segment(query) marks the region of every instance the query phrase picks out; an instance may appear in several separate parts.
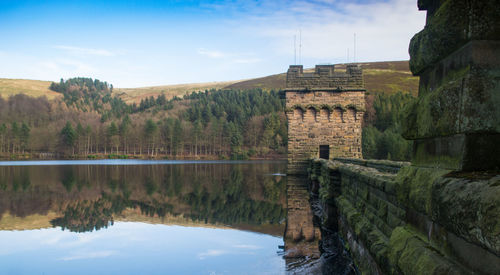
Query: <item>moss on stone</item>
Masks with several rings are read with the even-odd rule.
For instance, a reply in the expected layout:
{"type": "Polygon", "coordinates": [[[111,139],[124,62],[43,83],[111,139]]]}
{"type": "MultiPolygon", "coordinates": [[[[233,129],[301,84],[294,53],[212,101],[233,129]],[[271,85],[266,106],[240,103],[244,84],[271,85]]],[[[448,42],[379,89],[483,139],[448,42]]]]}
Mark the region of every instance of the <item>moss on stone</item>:
{"type": "Polygon", "coordinates": [[[424,168],[409,166],[401,169],[396,179],[396,191],[399,202],[425,214],[432,214],[432,191],[434,182],[440,177],[450,172],[449,170],[430,168],[424,168]]]}
{"type": "Polygon", "coordinates": [[[420,87],[419,98],[404,109],[404,117],[406,118],[403,122],[403,137],[410,139],[426,138],[430,137],[451,135],[459,132],[459,110],[456,108],[460,106],[460,102],[463,79],[470,73],[470,66],[448,72],[446,76],[441,82],[441,86],[431,89],[428,87],[420,87]]]}
{"type": "Polygon", "coordinates": [[[460,274],[465,273],[458,266],[448,260],[425,241],[421,239],[415,231],[406,226],[407,227],[398,227],[394,229],[389,242],[389,253],[388,258],[393,267],[392,273],[415,274],[460,274]]]}
{"type": "Polygon", "coordinates": [[[459,48],[470,40],[498,40],[500,33],[499,17],[500,9],[497,0],[484,0],[478,1],[456,0],[442,0],[437,10],[428,17],[427,23],[424,29],[413,37],[410,43],[409,52],[411,57],[410,62],[410,68],[413,73],[418,75],[427,68],[446,56],[459,48]]]}
{"type": "MultiPolygon", "coordinates": [[[[440,242],[433,238],[433,244],[429,243],[427,236],[413,228],[405,222],[407,207],[437,223],[445,229],[472,243],[477,244],[495,253],[500,252],[500,176],[494,173],[487,176],[461,176],[446,169],[428,168],[409,166],[401,168],[394,181],[366,167],[329,161],[312,161],[309,172],[315,175],[320,183],[320,192],[323,202],[327,201],[336,204],[343,223],[349,227],[355,241],[367,249],[358,249],[356,253],[369,253],[384,273],[419,274],[459,274],[463,272],[457,263],[448,258],[451,254],[442,255],[449,252],[446,241],[440,242]],[[334,186],[334,179],[339,177],[332,173],[340,173],[341,186],[334,186]],[[395,193],[390,201],[384,191],[391,190],[395,193]]],[[[368,258],[360,254],[356,260],[360,270],[368,272],[373,263],[366,262],[368,258]]],[[[345,238],[347,233],[343,232],[345,238]]]]}
{"type": "Polygon", "coordinates": [[[389,266],[389,262],[387,253],[388,251],[389,239],[380,231],[376,229],[372,229],[374,230],[370,231],[367,237],[367,245],[369,246],[369,250],[373,257],[381,268],[386,271],[390,270],[389,266]]]}
{"type": "Polygon", "coordinates": [[[433,206],[432,219],[438,221],[445,226],[449,230],[468,241],[479,245],[489,250],[497,255],[500,255],[500,176],[496,175],[489,179],[477,180],[465,178],[459,178],[443,177],[435,182],[433,192],[433,206]]]}

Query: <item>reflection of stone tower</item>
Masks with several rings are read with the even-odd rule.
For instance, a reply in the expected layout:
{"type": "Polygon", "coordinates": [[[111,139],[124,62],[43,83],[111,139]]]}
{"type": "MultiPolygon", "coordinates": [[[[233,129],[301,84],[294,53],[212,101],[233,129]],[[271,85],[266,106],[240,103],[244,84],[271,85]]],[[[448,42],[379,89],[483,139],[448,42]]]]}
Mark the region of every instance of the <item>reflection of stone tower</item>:
{"type": "Polygon", "coordinates": [[[320,233],[320,229],[313,222],[313,213],[309,201],[308,183],[304,178],[293,176],[287,176],[287,216],[286,229],[284,234],[285,250],[285,257],[288,267],[292,267],[295,263],[299,263],[305,259],[316,259],[320,257],[319,245],[318,242],[321,238],[320,233]]]}
{"type": "Polygon", "coordinates": [[[287,73],[286,88],[286,112],[288,120],[288,174],[301,174],[306,173],[306,161],[311,158],[321,157],[327,159],[334,157],[357,158],[362,158],[361,145],[361,123],[365,109],[364,86],[362,71],[359,65],[347,65],[346,72],[334,72],[334,65],[317,65],[314,73],[304,73],[302,65],[290,66],[287,73]]]}

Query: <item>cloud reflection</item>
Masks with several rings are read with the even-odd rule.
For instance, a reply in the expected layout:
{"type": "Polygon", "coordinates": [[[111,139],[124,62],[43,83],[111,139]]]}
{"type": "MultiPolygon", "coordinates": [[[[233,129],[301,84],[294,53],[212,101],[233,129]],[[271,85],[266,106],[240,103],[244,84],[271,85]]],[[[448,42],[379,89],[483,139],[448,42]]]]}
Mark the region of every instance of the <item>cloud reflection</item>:
{"type": "Polygon", "coordinates": [[[65,261],[78,260],[82,259],[86,259],[103,258],[108,257],[117,253],[117,251],[109,250],[111,251],[97,251],[86,253],[81,253],[71,256],[70,256],[59,258],[59,260],[65,261]]]}
{"type": "Polygon", "coordinates": [[[207,257],[213,257],[223,255],[228,253],[228,251],[222,250],[210,249],[205,252],[199,253],[198,255],[199,259],[203,260],[204,259],[207,257]]]}

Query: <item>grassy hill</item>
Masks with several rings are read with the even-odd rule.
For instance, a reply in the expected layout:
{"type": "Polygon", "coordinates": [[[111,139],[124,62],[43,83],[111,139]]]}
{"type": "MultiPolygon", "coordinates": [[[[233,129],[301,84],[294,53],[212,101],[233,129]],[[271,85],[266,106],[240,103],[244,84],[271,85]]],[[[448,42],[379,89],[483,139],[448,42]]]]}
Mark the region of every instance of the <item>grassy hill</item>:
{"type": "Polygon", "coordinates": [[[25,94],[29,96],[36,97],[45,96],[49,99],[53,99],[57,97],[61,97],[62,95],[49,89],[51,82],[49,81],[32,80],[20,79],[4,79],[0,78],[0,97],[6,98],[12,95],[19,94],[25,94]]]}
{"type": "MultiPolygon", "coordinates": [[[[366,90],[371,93],[376,93],[381,92],[391,94],[395,93],[399,91],[406,92],[416,95],[418,91],[418,84],[419,78],[412,75],[409,69],[409,61],[391,61],[389,62],[381,62],[359,63],[363,69],[366,90]]],[[[286,73],[274,75],[237,82],[226,87],[226,88],[241,89],[250,89],[254,88],[271,89],[279,90],[285,88],[286,80],[286,73]]],[[[345,64],[336,64],[336,70],[339,71],[345,70],[345,64]]],[[[315,69],[305,69],[305,72],[311,72],[315,69]]]]}
{"type": "Polygon", "coordinates": [[[119,95],[126,103],[138,103],[144,98],[152,96],[156,97],[164,93],[167,99],[173,98],[175,96],[181,97],[185,94],[194,91],[203,91],[207,89],[221,89],[240,81],[240,80],[236,81],[216,82],[184,84],[171,85],[157,86],[148,87],[132,88],[120,88],[114,89],[114,93],[119,95]]]}
{"type": "MultiPolygon", "coordinates": [[[[279,90],[285,88],[286,77],[286,73],[283,73],[264,77],[246,80],[184,84],[158,86],[134,88],[117,88],[112,92],[118,95],[127,103],[139,103],[142,99],[152,96],[156,97],[161,94],[165,94],[167,100],[176,96],[182,97],[185,94],[195,91],[202,91],[208,89],[240,89],[244,90],[258,88],[266,90],[279,90]]],[[[391,61],[387,62],[379,62],[359,63],[363,69],[365,81],[365,87],[369,93],[385,93],[392,94],[399,91],[406,92],[416,95],[418,90],[418,77],[414,77],[409,70],[409,65],[408,61],[391,61]]],[[[21,79],[0,79],[0,96],[5,97],[20,93],[35,97],[46,95],[50,100],[62,95],[49,89],[50,81],[29,80],[21,79]]],[[[337,64],[336,70],[345,70],[345,64],[337,64]]],[[[311,68],[304,71],[313,71],[311,68]]]]}

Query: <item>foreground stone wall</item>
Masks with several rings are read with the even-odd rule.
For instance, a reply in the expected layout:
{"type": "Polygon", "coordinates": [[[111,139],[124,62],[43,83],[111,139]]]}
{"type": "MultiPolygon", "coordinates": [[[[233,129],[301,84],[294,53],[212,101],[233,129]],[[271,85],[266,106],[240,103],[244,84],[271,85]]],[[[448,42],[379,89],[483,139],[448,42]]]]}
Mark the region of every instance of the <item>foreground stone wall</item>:
{"type": "Polygon", "coordinates": [[[334,161],[313,160],[309,172],[311,190],[317,190],[325,209],[337,209],[323,216],[323,224],[334,224],[347,242],[347,247],[362,274],[500,274],[500,15],[499,0],[418,0],[419,9],[427,10],[427,21],[424,29],[413,37],[410,46],[410,66],[413,73],[420,76],[419,96],[415,103],[407,108],[403,128],[403,137],[415,141],[411,164],[377,161],[338,159],[334,161]]]}
{"type": "Polygon", "coordinates": [[[404,163],[385,161],[348,160],[344,159],[329,161],[316,159],[310,163],[309,176],[311,186],[319,185],[319,196],[326,209],[338,208],[337,214],[324,214],[323,223],[328,224],[334,220],[338,221],[338,229],[345,240],[359,270],[364,274],[469,274],[475,272],[481,274],[500,274],[500,175],[490,172],[466,174],[457,174],[450,170],[431,168],[424,169],[404,163]]]}
{"type": "Polygon", "coordinates": [[[332,157],[361,158],[361,125],[365,107],[363,80],[361,68],[357,65],[348,65],[345,72],[334,72],[334,65],[317,65],[314,73],[303,73],[303,66],[290,66],[287,75],[286,102],[286,113],[288,121],[288,174],[305,174],[308,158],[319,157],[319,145],[329,145],[329,155],[332,157]]]}
{"type": "Polygon", "coordinates": [[[403,136],[408,139],[415,140],[413,164],[425,167],[438,167],[456,170],[468,171],[492,169],[500,169],[500,147],[498,143],[500,138],[500,6],[497,0],[421,0],[417,2],[420,9],[427,10],[427,20],[425,28],[412,38],[409,49],[410,55],[410,68],[414,74],[420,76],[419,93],[418,100],[408,108],[406,118],[403,122],[403,136]]]}

